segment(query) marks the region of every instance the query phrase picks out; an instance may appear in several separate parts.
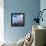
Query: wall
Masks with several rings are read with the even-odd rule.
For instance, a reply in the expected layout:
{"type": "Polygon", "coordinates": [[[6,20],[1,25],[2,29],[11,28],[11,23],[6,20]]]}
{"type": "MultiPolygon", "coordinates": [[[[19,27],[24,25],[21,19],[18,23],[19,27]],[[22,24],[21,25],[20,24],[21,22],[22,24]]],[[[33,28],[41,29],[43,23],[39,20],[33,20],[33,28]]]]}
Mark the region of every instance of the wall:
{"type": "Polygon", "coordinates": [[[0,0],[0,42],[3,42],[4,40],[4,7],[3,9],[4,4],[3,1],[5,0],[0,0]]]}
{"type": "MultiPolygon", "coordinates": [[[[44,4],[46,4],[46,0],[41,0],[40,3],[40,7],[41,11],[44,9],[46,9],[46,5],[44,4]]],[[[46,19],[45,21],[46,17],[46,10],[44,11],[42,16],[44,20],[43,19],[43,23],[41,20],[41,25],[45,26],[46,28],[46,19]]]]}
{"type": "Polygon", "coordinates": [[[5,40],[10,41],[17,41],[21,38],[25,36],[29,31],[31,31],[33,20],[35,16],[36,18],[36,14],[34,14],[40,10],[40,0],[4,0],[4,36],[5,40]],[[25,13],[25,26],[23,27],[11,27],[11,15],[12,11],[14,13],[25,13]]]}

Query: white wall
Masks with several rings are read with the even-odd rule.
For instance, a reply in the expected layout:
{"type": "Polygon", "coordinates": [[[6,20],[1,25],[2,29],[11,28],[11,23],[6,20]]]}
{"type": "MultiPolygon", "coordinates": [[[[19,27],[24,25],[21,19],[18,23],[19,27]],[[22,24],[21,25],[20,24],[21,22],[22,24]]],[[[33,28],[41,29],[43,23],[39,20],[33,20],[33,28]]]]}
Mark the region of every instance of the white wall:
{"type": "Polygon", "coordinates": [[[2,0],[0,0],[0,42],[3,42],[4,40],[4,10],[3,5],[4,7],[4,1],[2,0]]]}

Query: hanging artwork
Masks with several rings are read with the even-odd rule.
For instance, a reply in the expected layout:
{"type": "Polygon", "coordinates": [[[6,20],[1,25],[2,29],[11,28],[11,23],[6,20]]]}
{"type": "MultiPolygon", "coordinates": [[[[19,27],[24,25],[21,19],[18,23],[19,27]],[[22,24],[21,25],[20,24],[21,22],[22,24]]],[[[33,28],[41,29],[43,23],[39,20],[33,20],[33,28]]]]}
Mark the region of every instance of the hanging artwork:
{"type": "Polygon", "coordinates": [[[25,24],[24,19],[25,21],[24,13],[11,13],[11,26],[24,26],[24,22],[25,24]]]}

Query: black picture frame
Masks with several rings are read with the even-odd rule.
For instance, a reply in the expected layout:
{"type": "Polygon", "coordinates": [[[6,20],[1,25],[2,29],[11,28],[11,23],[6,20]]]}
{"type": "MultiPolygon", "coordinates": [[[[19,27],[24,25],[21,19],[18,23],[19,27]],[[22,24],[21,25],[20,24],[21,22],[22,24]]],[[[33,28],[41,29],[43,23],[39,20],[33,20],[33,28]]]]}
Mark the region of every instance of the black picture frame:
{"type": "Polygon", "coordinates": [[[23,13],[11,13],[11,25],[12,27],[19,26],[24,26],[25,24],[25,14],[23,13]]]}

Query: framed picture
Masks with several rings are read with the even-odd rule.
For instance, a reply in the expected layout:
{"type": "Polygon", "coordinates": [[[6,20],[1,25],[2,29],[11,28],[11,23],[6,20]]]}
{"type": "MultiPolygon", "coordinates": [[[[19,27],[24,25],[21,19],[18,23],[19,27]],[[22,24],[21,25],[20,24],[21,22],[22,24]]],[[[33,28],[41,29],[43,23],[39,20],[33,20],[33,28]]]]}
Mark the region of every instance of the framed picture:
{"type": "Polygon", "coordinates": [[[24,23],[25,20],[25,16],[24,13],[11,13],[11,26],[24,26],[25,21],[24,23]]]}

